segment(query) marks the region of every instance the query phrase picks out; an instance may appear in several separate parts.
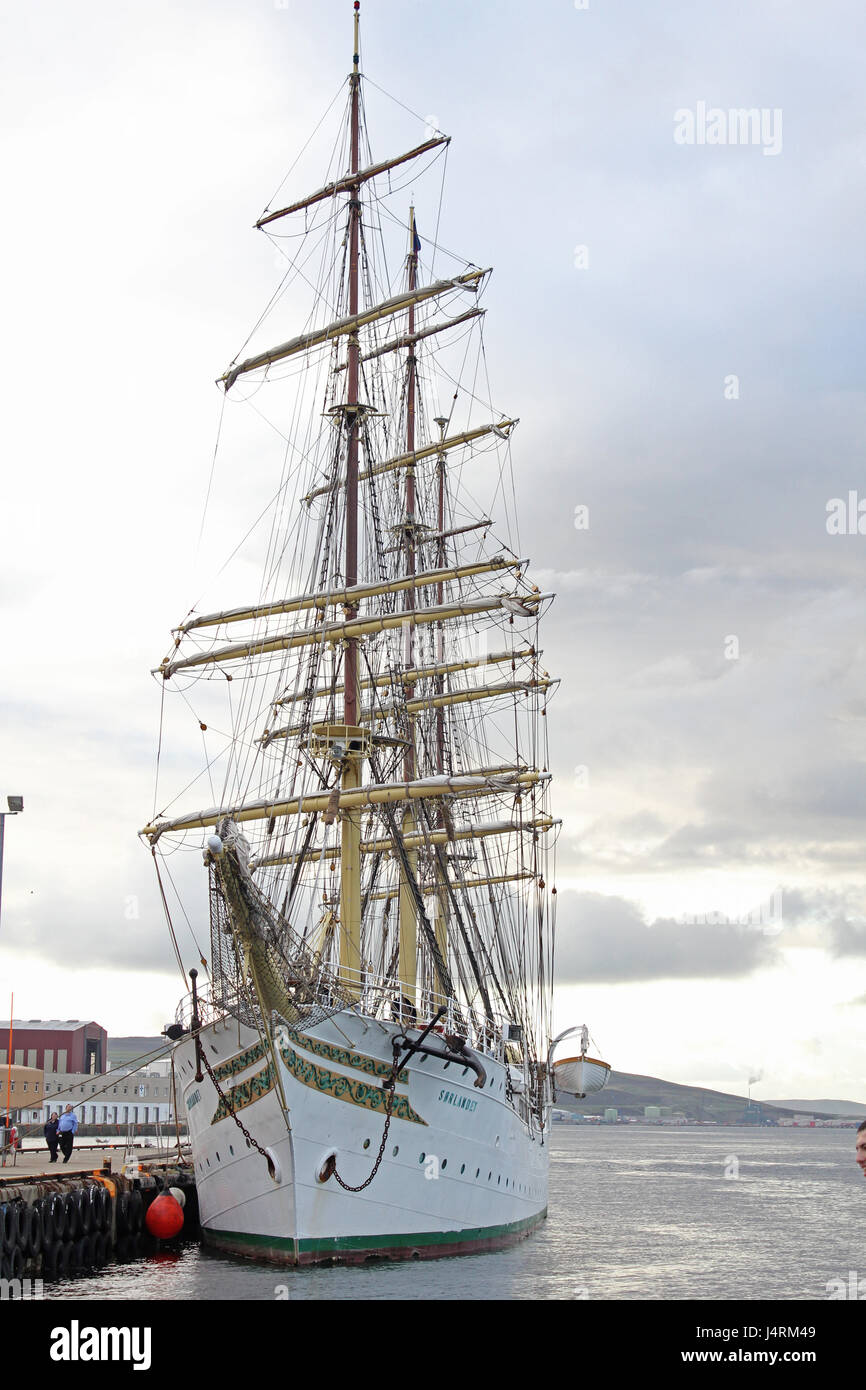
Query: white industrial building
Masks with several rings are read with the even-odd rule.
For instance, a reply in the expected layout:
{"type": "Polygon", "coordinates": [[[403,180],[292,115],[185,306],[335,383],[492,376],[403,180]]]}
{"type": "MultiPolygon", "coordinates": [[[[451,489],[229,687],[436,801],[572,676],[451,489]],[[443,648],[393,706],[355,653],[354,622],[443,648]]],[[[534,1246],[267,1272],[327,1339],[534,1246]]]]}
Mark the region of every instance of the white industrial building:
{"type": "Polygon", "coordinates": [[[125,1125],[132,1123],[173,1123],[173,1115],[170,1077],[151,1070],[125,1074],[115,1071],[97,1075],[52,1073],[46,1074],[42,1108],[31,1117],[46,1122],[52,1112],[62,1113],[67,1104],[71,1104],[81,1124],[125,1125]]]}

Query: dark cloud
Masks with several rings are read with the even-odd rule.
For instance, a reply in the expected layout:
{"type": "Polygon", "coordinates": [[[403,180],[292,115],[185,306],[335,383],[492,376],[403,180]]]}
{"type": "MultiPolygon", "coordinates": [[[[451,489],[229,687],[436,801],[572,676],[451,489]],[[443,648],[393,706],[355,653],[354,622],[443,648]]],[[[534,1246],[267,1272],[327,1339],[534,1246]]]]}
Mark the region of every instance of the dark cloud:
{"type": "Polygon", "coordinates": [[[857,889],[851,888],[845,890],[783,888],[778,890],[784,943],[791,946],[821,946],[836,958],[866,956],[866,922],[862,910],[862,895],[857,889]]]}
{"type": "Polygon", "coordinates": [[[670,979],[730,979],[744,977],[779,960],[776,939],[759,929],[726,924],[686,925],[665,917],[648,922],[631,901],[599,894],[562,891],[558,896],[556,973],[557,983],[618,983],[670,979]]]}

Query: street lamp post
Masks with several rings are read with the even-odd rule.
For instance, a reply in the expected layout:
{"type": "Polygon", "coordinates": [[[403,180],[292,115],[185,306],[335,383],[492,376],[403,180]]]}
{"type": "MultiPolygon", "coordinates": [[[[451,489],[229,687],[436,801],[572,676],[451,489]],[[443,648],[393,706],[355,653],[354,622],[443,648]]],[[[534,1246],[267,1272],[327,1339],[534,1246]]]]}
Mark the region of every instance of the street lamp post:
{"type": "Polygon", "coordinates": [[[2,887],[3,859],[5,828],[5,819],[7,815],[16,815],[23,812],[23,796],[7,796],[8,811],[0,813],[0,911],[2,911],[2,887]]]}
{"type": "MultiPolygon", "coordinates": [[[[0,906],[2,906],[2,881],[3,855],[5,831],[5,819],[7,815],[16,815],[23,812],[23,796],[7,796],[7,812],[0,812],[0,906]]],[[[6,1118],[7,1123],[11,1123],[10,1113],[13,1021],[14,994],[10,1002],[10,1014],[9,1037],[7,1065],[7,1079],[6,1118]]],[[[6,1146],[4,1142],[3,1147],[2,1165],[6,1165],[6,1146]]],[[[6,1131],[1,1137],[6,1138],[6,1131]]]]}

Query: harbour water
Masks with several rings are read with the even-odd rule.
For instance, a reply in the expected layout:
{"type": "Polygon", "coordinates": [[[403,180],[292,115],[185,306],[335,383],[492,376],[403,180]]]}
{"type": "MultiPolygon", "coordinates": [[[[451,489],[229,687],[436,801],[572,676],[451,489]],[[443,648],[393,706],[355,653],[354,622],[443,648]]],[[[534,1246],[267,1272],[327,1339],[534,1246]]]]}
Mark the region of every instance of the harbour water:
{"type": "Polygon", "coordinates": [[[866,1265],[862,1237],[866,1207],[866,1186],[854,1161],[855,1130],[557,1126],[551,1136],[551,1187],[548,1219],[537,1233],[512,1249],[491,1254],[418,1262],[372,1263],[359,1268],[280,1269],[213,1254],[193,1245],[45,1287],[45,1297],[54,1300],[407,1300],[439,1301],[518,1300],[828,1300],[833,1289],[862,1277],[866,1296],[866,1265]]]}

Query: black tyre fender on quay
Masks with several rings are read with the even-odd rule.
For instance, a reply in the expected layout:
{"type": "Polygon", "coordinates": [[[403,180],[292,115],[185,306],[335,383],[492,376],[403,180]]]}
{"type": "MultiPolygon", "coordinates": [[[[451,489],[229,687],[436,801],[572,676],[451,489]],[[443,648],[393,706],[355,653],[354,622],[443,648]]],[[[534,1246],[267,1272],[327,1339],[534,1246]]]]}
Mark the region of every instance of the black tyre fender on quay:
{"type": "Polygon", "coordinates": [[[90,1214],[90,1228],[92,1233],[97,1233],[104,1230],[105,1222],[104,1210],[101,1199],[101,1195],[104,1190],[99,1183],[94,1183],[87,1191],[90,1214]]]}
{"type": "Polygon", "coordinates": [[[26,1203],[20,1200],[16,1203],[18,1220],[17,1237],[17,1247],[26,1255],[29,1245],[32,1220],[32,1208],[26,1203]]]}
{"type": "Polygon", "coordinates": [[[54,1238],[57,1242],[62,1242],[67,1234],[67,1219],[65,1198],[61,1193],[55,1193],[51,1198],[45,1200],[50,1202],[50,1217],[54,1238]]]}
{"type": "Polygon", "coordinates": [[[29,1227],[27,1244],[24,1253],[33,1258],[40,1256],[44,1239],[43,1223],[41,1210],[35,1202],[28,1210],[29,1216],[29,1227]]]}
{"type": "Polygon", "coordinates": [[[5,1202],[0,1205],[0,1246],[4,1252],[8,1253],[17,1246],[18,1235],[18,1212],[16,1204],[12,1202],[5,1202]]]}
{"type": "Polygon", "coordinates": [[[34,1248],[33,1237],[31,1239],[31,1254],[35,1256],[41,1254],[41,1250],[45,1239],[45,1232],[43,1211],[40,1205],[34,1203],[34,1234],[37,1241],[38,1239],[38,1248],[34,1248]]]}
{"type": "Polygon", "coordinates": [[[76,1240],[81,1234],[78,1208],[74,1191],[70,1191],[65,1194],[64,1201],[64,1207],[66,1218],[66,1239],[72,1241],[76,1240]]]}
{"type": "Polygon", "coordinates": [[[42,1276],[48,1280],[57,1278],[59,1257],[61,1242],[54,1240],[44,1242],[42,1253],[42,1276]]]}
{"type": "Polygon", "coordinates": [[[91,1209],[89,1192],[87,1188],[80,1188],[75,1190],[74,1196],[79,1219],[79,1227],[81,1234],[85,1236],[91,1234],[92,1224],[91,1209]]]}
{"type": "Polygon", "coordinates": [[[74,1256],[72,1241],[65,1240],[58,1244],[58,1252],[57,1273],[58,1277],[68,1277],[72,1269],[74,1256]]]}
{"type": "Polygon", "coordinates": [[[23,1276],[25,1261],[23,1252],[19,1245],[7,1255],[10,1271],[10,1278],[19,1279],[23,1276]]]}
{"type": "Polygon", "coordinates": [[[134,1234],[140,1232],[143,1223],[144,1213],[144,1202],[142,1193],[139,1189],[135,1189],[130,1193],[129,1202],[129,1231],[134,1234]]]}
{"type": "Polygon", "coordinates": [[[33,1206],[39,1211],[42,1231],[43,1248],[47,1245],[55,1243],[56,1237],[52,1212],[52,1197],[37,1199],[33,1206]]]}
{"type": "Polygon", "coordinates": [[[115,1204],[116,1212],[116,1228],[118,1236],[124,1236],[129,1232],[130,1226],[130,1212],[129,1195],[126,1190],[118,1193],[115,1204]]]}

